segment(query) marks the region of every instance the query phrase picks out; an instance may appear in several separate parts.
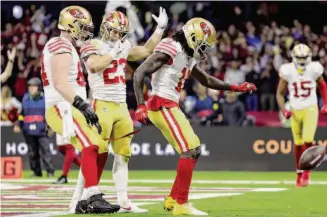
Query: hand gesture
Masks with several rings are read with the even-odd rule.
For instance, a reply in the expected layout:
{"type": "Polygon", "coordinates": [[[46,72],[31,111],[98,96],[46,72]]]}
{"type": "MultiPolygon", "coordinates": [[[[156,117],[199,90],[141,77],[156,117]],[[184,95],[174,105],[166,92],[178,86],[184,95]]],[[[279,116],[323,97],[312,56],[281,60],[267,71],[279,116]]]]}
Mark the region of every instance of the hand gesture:
{"type": "Polygon", "coordinates": [[[9,50],[7,50],[7,56],[9,61],[14,61],[16,54],[16,47],[13,47],[11,51],[9,50]]]}
{"type": "Polygon", "coordinates": [[[159,17],[158,17],[153,14],[152,15],[153,18],[156,22],[159,28],[164,29],[165,29],[168,23],[168,17],[166,13],[166,10],[164,8],[160,7],[160,10],[159,17]]]}

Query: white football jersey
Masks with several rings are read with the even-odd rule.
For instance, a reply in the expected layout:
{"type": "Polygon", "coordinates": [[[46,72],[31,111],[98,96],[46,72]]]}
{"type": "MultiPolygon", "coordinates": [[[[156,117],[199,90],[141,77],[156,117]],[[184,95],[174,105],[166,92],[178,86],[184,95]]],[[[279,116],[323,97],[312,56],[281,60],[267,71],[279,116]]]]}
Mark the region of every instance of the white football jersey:
{"type": "Polygon", "coordinates": [[[317,84],[317,80],[323,73],[323,66],[319,62],[313,61],[308,64],[303,72],[304,73],[299,73],[296,68],[294,63],[290,63],[284,64],[280,67],[280,75],[284,80],[288,82],[288,87],[290,102],[292,109],[303,109],[313,105],[317,104],[317,97],[316,92],[317,84]]]}
{"type": "MultiPolygon", "coordinates": [[[[100,71],[96,73],[88,72],[88,78],[89,84],[93,94],[93,99],[96,99],[121,103],[122,102],[126,102],[126,86],[125,75],[126,71],[127,59],[129,53],[133,45],[126,39],[123,43],[123,51],[118,55],[116,59],[112,60],[112,61],[105,70],[100,71]]],[[[99,55],[103,55],[107,54],[110,50],[109,45],[101,40],[97,39],[93,39],[87,44],[81,48],[81,58],[83,59],[93,54],[99,55]]]]}
{"type": "Polygon", "coordinates": [[[72,65],[69,70],[68,81],[69,83],[76,93],[78,95],[85,100],[86,98],[86,84],[81,65],[80,59],[78,54],[76,50],[70,41],[64,38],[60,37],[54,37],[47,42],[44,48],[42,56],[41,77],[43,82],[45,98],[46,107],[52,106],[56,104],[65,100],[58,91],[54,88],[50,61],[52,56],[63,53],[68,53],[72,55],[73,59],[72,65]]]}
{"type": "Polygon", "coordinates": [[[154,50],[154,52],[161,52],[166,54],[170,56],[171,58],[168,63],[163,65],[159,70],[152,74],[151,80],[152,90],[151,94],[159,96],[173,101],[178,103],[180,98],[180,93],[184,85],[185,81],[189,76],[193,68],[198,62],[193,58],[188,57],[186,53],[184,52],[180,43],[175,41],[170,38],[165,38],[160,42],[154,50]]]}

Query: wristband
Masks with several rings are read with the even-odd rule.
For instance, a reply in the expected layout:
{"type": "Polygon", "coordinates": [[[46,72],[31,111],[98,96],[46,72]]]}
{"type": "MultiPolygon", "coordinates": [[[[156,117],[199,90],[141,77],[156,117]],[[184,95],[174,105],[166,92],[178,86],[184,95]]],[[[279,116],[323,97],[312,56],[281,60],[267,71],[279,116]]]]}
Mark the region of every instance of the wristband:
{"type": "Polygon", "coordinates": [[[161,36],[164,32],[165,28],[160,28],[162,27],[157,26],[155,31],[153,32],[156,34],[161,34],[161,36]]]}

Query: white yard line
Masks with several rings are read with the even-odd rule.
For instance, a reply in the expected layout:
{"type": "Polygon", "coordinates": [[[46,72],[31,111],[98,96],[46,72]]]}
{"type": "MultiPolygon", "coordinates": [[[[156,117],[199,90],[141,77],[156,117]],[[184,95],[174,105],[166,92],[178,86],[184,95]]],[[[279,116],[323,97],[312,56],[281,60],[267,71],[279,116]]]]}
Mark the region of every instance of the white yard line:
{"type": "MultiPolygon", "coordinates": [[[[247,184],[254,185],[256,184],[273,185],[283,184],[288,185],[292,185],[296,184],[294,180],[192,180],[192,184],[247,184]]],[[[52,183],[53,181],[54,180],[44,179],[2,179],[1,182],[4,183],[52,183]]],[[[132,179],[128,181],[130,182],[128,183],[149,183],[164,184],[168,183],[169,184],[173,183],[174,180],[170,179],[132,179]]],[[[316,185],[327,185],[327,181],[321,181],[317,180],[315,181],[311,181],[311,183],[309,184],[316,185]]],[[[102,178],[101,183],[113,183],[113,180],[109,179],[103,179],[102,178]]],[[[71,183],[76,183],[77,179],[69,179],[70,184],[71,183]]]]}
{"type": "MultiPolygon", "coordinates": [[[[44,213],[46,212],[40,213],[30,214],[16,215],[12,217],[47,217],[58,216],[62,216],[71,214],[73,214],[68,212],[64,212],[60,211],[62,212],[52,212],[44,213]]],[[[38,211],[27,211],[30,212],[40,212],[38,211]]]]}
{"type": "MultiPolygon", "coordinates": [[[[17,207],[12,207],[15,205],[19,207],[27,204],[40,205],[46,205],[49,203],[55,205],[67,205],[71,199],[65,194],[70,194],[74,189],[74,185],[57,185],[49,184],[53,180],[27,179],[21,179],[19,180],[1,180],[2,200],[2,205],[7,206],[11,205],[11,207],[1,209],[2,213],[17,213],[17,207]],[[24,188],[34,186],[45,186],[46,188],[38,191],[32,190],[25,194],[24,188]],[[53,194],[53,192],[58,190],[64,194],[53,194]],[[18,192],[24,192],[24,194],[16,193],[18,192]],[[21,200],[25,198],[26,202],[21,200]],[[58,198],[62,198],[59,201],[58,198]]],[[[241,195],[247,192],[271,192],[287,190],[286,188],[267,188],[267,186],[263,188],[249,187],[208,187],[204,185],[202,186],[193,187],[192,192],[189,197],[191,200],[196,199],[200,199],[220,197],[227,197],[241,195]]],[[[64,208],[48,207],[44,213],[44,208],[31,208],[25,207],[23,208],[19,208],[19,213],[14,217],[45,217],[62,216],[72,214],[63,210],[64,208]]],[[[279,181],[241,180],[194,180],[193,183],[200,184],[263,184],[268,185],[281,184],[294,184],[294,181],[279,181]]],[[[147,187],[148,186],[131,186],[129,189],[131,195],[146,195],[146,192],[152,192],[156,194],[161,194],[157,192],[166,192],[170,189],[168,187],[163,188],[152,186],[147,187]]],[[[163,198],[143,198],[141,199],[133,199],[134,203],[137,205],[155,204],[163,201],[163,198]]],[[[132,183],[172,183],[173,180],[167,179],[134,179],[129,181],[132,183]]],[[[110,193],[105,196],[106,199],[115,197],[113,189],[114,186],[102,186],[100,187],[110,193]]],[[[316,183],[327,185],[327,181],[316,181],[316,183]]],[[[102,182],[112,183],[112,180],[107,179],[102,182]]],[[[77,179],[71,179],[70,182],[75,183],[77,179]]]]}

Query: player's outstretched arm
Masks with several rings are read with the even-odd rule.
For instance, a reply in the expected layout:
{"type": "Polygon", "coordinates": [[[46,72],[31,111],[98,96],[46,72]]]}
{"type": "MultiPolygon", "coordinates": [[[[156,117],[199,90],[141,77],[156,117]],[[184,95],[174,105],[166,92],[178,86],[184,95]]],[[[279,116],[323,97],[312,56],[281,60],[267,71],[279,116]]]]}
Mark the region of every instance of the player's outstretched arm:
{"type": "Polygon", "coordinates": [[[72,104],[76,95],[74,89],[70,86],[68,82],[68,78],[69,70],[71,66],[73,61],[73,56],[69,53],[61,53],[63,54],[58,54],[51,57],[51,62],[50,60],[54,87],[61,95],[64,99],[72,104]]]}
{"type": "Polygon", "coordinates": [[[212,89],[221,90],[228,90],[236,92],[250,92],[250,93],[257,90],[255,85],[251,83],[246,82],[240,85],[237,85],[229,84],[209,75],[197,65],[193,68],[193,69],[191,73],[192,76],[199,81],[202,85],[212,89]]]}
{"type": "Polygon", "coordinates": [[[10,52],[9,50],[7,51],[8,61],[4,71],[2,72],[0,76],[1,80],[1,84],[2,83],[6,82],[11,75],[12,75],[13,67],[14,62],[16,54],[16,47],[14,47],[10,52]]]}
{"type": "Polygon", "coordinates": [[[134,90],[138,106],[139,105],[144,104],[144,97],[143,93],[144,81],[144,77],[148,75],[150,75],[155,72],[165,64],[168,63],[169,58],[171,57],[166,54],[158,52],[156,52],[153,54],[137,68],[134,74],[134,78],[133,82],[134,90]]]}
{"type": "Polygon", "coordinates": [[[284,111],[285,109],[285,100],[284,95],[287,88],[288,83],[282,78],[280,78],[277,89],[276,94],[276,99],[279,106],[280,110],[284,111]]]}
{"type": "Polygon", "coordinates": [[[212,89],[221,90],[231,90],[231,85],[220,80],[214,77],[209,75],[197,65],[193,68],[193,69],[191,73],[192,76],[199,81],[202,85],[212,89]]]}
{"type": "Polygon", "coordinates": [[[165,29],[168,23],[168,17],[164,8],[160,7],[160,10],[159,17],[152,15],[153,18],[157,23],[158,24],[156,29],[149,39],[148,40],[143,46],[136,46],[132,48],[128,56],[128,61],[138,61],[143,59],[151,55],[154,49],[158,44],[162,38],[165,29]]]}

